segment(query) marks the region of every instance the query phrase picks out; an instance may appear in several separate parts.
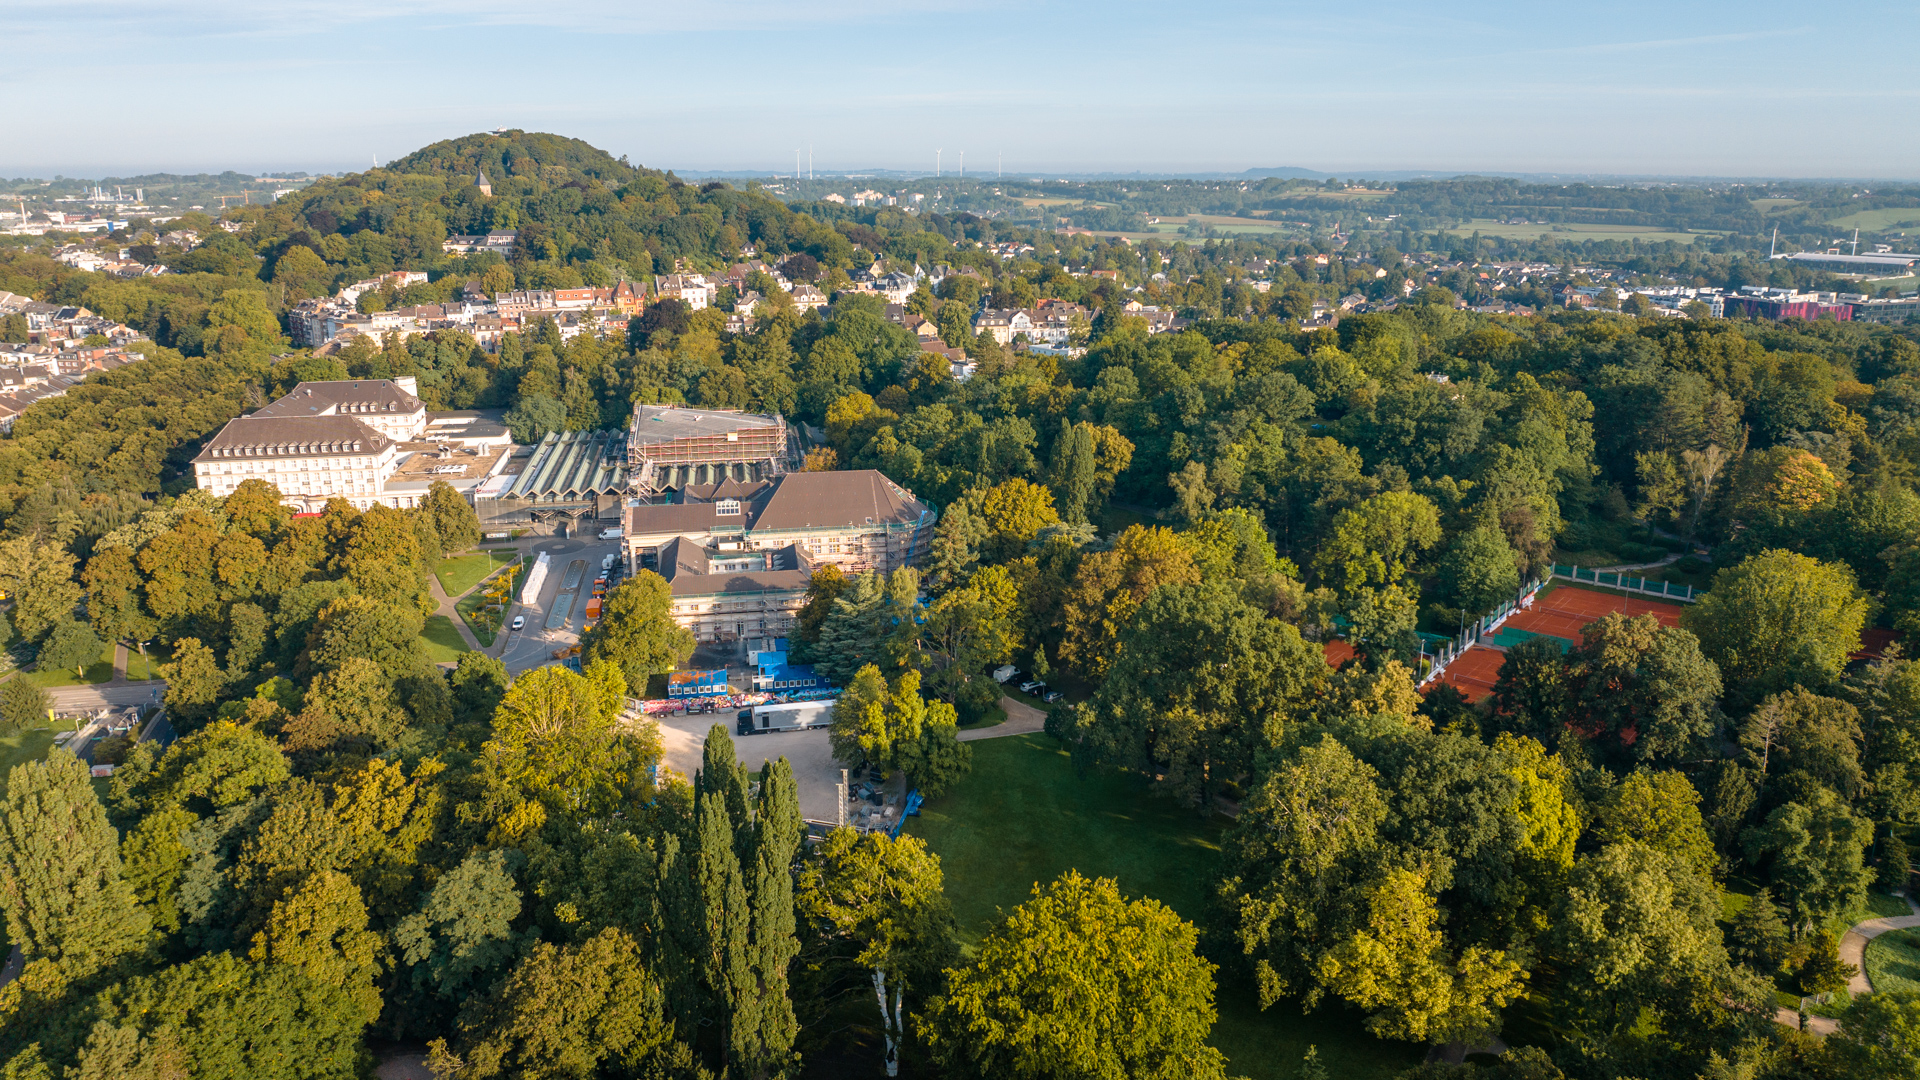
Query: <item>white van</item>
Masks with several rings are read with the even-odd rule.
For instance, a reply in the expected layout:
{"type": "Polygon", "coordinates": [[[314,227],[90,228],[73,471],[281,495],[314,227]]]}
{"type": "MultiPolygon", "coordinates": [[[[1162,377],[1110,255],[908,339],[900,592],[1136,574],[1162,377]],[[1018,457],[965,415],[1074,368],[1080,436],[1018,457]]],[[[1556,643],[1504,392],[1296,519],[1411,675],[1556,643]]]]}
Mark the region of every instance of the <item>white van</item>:
{"type": "Polygon", "coordinates": [[[621,539],[624,535],[623,528],[619,526],[606,528],[601,530],[599,534],[599,539],[604,541],[621,539]]]}

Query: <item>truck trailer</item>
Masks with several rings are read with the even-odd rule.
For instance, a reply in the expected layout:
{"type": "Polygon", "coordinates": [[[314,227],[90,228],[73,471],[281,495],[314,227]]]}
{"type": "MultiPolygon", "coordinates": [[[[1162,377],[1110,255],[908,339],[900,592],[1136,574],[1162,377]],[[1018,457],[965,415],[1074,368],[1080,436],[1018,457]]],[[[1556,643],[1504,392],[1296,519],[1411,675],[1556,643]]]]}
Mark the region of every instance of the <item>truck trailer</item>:
{"type": "Polygon", "coordinates": [[[737,731],[741,736],[782,731],[825,730],[831,726],[835,700],[826,700],[762,705],[738,712],[737,731]]]}

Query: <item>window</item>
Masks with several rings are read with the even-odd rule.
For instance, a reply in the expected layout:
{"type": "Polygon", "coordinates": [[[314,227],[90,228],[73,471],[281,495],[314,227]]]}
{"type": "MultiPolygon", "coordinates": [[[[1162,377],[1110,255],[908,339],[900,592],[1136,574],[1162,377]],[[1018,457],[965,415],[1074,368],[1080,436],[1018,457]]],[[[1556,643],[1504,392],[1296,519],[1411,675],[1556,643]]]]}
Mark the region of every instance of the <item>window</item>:
{"type": "Polygon", "coordinates": [[[722,499],[716,505],[716,516],[736,516],[741,514],[741,503],[736,499],[722,499]]]}

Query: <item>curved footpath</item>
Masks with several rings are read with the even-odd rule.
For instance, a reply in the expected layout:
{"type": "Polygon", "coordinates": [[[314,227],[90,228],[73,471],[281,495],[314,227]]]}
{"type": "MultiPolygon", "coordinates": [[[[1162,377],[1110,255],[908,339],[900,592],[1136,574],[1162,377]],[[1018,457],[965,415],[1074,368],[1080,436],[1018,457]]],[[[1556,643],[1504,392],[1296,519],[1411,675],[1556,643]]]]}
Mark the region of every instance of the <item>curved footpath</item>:
{"type": "MultiPolygon", "coordinates": [[[[1843,937],[1838,949],[1840,960],[1855,966],[1856,971],[1847,988],[1851,996],[1873,993],[1873,988],[1867,977],[1864,955],[1867,944],[1874,938],[1891,930],[1920,928],[1920,906],[1909,896],[1906,901],[1913,914],[1866,920],[1851,927],[1843,937]]],[[[1807,1016],[1805,1031],[1825,1036],[1833,1033],[1839,1029],[1838,1021],[1825,1017],[1807,1016]]],[[[1776,1022],[1792,1027],[1799,1027],[1799,1015],[1795,1010],[1782,1007],[1776,1011],[1776,1022]]]]}

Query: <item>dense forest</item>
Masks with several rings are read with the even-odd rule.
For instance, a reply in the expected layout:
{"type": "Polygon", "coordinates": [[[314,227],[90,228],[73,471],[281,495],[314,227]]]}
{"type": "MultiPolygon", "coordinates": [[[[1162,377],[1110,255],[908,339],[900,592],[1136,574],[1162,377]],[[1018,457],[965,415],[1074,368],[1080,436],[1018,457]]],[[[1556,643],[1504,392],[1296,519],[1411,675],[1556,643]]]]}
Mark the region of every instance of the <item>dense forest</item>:
{"type": "MultiPolygon", "coordinates": [[[[772,1077],[876,1072],[888,1038],[914,1076],[1222,1076],[1247,1068],[1206,1043],[1222,995],[1242,995],[1274,1013],[1349,1008],[1383,1041],[1515,1045],[1499,1066],[1423,1066],[1417,1076],[1867,1078],[1911,1076],[1920,997],[1886,992],[1858,999],[1824,1040],[1775,1023],[1776,1000],[1845,986],[1836,935],[1876,891],[1908,885],[1920,801],[1920,669],[1895,647],[1854,659],[1869,626],[1920,635],[1920,348],[1908,327],[1654,319],[1607,312],[1495,317],[1458,309],[1442,283],[1393,310],[1303,334],[1287,306],[1377,279],[1358,251],[1323,266],[1289,251],[1268,294],[1244,286],[1238,242],[1166,247],[1028,234],[1034,252],[1004,260],[981,246],[1005,237],[986,218],[788,206],[757,192],[686,184],[550,136],[463,139],[245,211],[191,272],[127,282],[72,271],[28,249],[0,255],[0,287],[89,305],[148,330],[147,358],[31,408],[0,443],[0,583],[15,660],[68,655],[77,638],[164,642],[174,746],[115,746],[121,767],[99,789],[63,754],[12,771],[0,820],[0,905],[27,965],[0,993],[0,1054],[15,1077],[357,1076],[392,1045],[428,1046],[436,1076],[772,1077]],[[1136,773],[1194,813],[1237,812],[1220,856],[1195,861],[1215,901],[1199,918],[1074,874],[1047,884],[963,950],[937,857],[911,833],[805,840],[785,763],[748,775],[719,731],[696,777],[660,774],[658,734],[620,720],[621,702],[690,651],[652,574],[619,587],[577,673],[555,666],[517,674],[479,652],[439,669],[419,652],[429,566],[478,539],[471,511],[445,488],[423,509],[292,517],[263,484],[218,501],[191,490],[182,465],[219,425],[303,378],[416,376],[431,408],[508,407],[521,431],[619,427],[639,400],[782,412],[825,431],[808,468],[877,468],[941,510],[933,548],[916,571],[814,578],[796,647],[848,688],[834,747],[849,762],[907,774],[934,800],[967,780],[955,727],[990,720],[1002,692],[985,673],[1009,661],[1072,691],[1046,727],[1084,773],[1136,773]],[[535,288],[736,262],[745,248],[832,289],[875,258],[954,270],[909,302],[980,365],[966,382],[859,294],[803,316],[776,299],[733,335],[722,312],[659,304],[613,341],[537,325],[490,354],[451,330],[315,358],[285,343],[286,305],[387,268],[428,269],[419,297],[483,276],[535,288]],[[1544,639],[1512,649],[1491,699],[1418,689],[1423,632],[1449,635],[1559,562],[1660,562],[1707,593],[1674,627],[1612,615],[1566,652],[1544,639]],[[967,330],[973,311],[1045,298],[1098,308],[1075,357],[1011,351],[967,330]],[[514,227],[512,258],[442,255],[447,233],[514,227]],[[1178,307],[1195,321],[1159,335],[1120,308],[1130,294],[1178,307]],[[1324,659],[1334,636],[1355,652],[1338,670],[1324,659]]],[[[0,713],[17,726],[45,707],[19,675],[0,686],[0,713]]]]}

